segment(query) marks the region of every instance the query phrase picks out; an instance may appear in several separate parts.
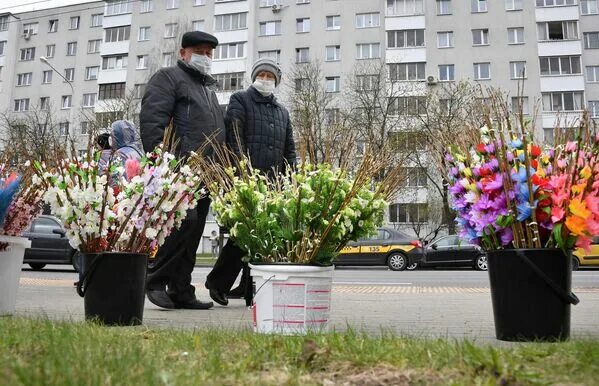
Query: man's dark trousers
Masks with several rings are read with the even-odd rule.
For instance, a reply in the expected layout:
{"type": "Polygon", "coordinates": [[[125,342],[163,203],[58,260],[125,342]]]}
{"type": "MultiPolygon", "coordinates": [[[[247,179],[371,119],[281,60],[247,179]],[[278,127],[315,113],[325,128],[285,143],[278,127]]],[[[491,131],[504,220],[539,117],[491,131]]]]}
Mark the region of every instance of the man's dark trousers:
{"type": "Polygon", "coordinates": [[[206,285],[207,288],[214,289],[224,294],[228,294],[243,266],[242,258],[247,254],[241,249],[240,249],[230,238],[222,249],[216,262],[212,270],[207,276],[206,285]]]}
{"type": "Polygon", "coordinates": [[[191,285],[191,275],[196,263],[196,254],[203,232],[211,200],[207,197],[200,200],[196,208],[188,211],[185,219],[178,230],[174,230],[156,254],[155,263],[149,266],[146,286],[147,290],[164,290],[168,286],[167,293],[175,303],[187,303],[195,299],[195,287],[191,285]]]}

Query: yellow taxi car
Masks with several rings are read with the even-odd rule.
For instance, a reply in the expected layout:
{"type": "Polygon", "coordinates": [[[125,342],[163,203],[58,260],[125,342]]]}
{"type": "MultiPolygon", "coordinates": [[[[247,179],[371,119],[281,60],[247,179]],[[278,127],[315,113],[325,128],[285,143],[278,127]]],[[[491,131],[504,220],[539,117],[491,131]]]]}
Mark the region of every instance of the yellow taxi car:
{"type": "Polygon", "coordinates": [[[592,239],[591,250],[592,251],[588,252],[581,248],[576,249],[573,253],[572,260],[572,269],[577,270],[581,266],[599,266],[599,236],[592,239]]]}
{"type": "Polygon", "coordinates": [[[419,244],[415,237],[406,234],[400,231],[389,228],[379,228],[377,234],[368,238],[361,239],[355,242],[350,242],[341,251],[333,263],[337,266],[387,266],[394,271],[401,271],[411,266],[415,267],[420,256],[417,252],[419,244]]]}

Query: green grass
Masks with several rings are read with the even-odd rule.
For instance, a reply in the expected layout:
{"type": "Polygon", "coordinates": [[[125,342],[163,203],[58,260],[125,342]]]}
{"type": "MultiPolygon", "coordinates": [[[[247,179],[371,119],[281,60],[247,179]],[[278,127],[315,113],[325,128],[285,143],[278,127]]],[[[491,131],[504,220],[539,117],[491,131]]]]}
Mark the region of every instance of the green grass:
{"type": "Polygon", "coordinates": [[[73,323],[17,318],[0,318],[0,384],[11,385],[314,385],[318,384],[377,385],[397,384],[482,385],[564,384],[599,385],[599,340],[578,340],[565,343],[519,344],[506,348],[478,345],[467,341],[429,340],[398,337],[384,333],[374,337],[351,331],[306,337],[265,336],[246,331],[204,330],[193,331],[153,330],[146,327],[104,327],[89,323],[73,323]]]}

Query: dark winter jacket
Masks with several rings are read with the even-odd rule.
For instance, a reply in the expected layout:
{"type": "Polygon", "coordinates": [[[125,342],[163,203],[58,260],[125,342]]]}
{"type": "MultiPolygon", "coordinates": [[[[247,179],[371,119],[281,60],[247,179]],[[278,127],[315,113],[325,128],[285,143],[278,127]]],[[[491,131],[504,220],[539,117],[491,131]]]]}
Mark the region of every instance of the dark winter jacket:
{"type": "Polygon", "coordinates": [[[264,98],[252,85],[247,89],[233,94],[230,99],[225,118],[227,133],[227,143],[238,155],[242,152],[249,155],[253,167],[257,168],[264,172],[281,171],[285,168],[287,164],[292,165],[296,164],[296,153],[291,122],[287,109],[277,102],[276,98],[272,95],[264,98]],[[237,146],[236,130],[240,139],[241,149],[237,146]]]}
{"type": "MultiPolygon", "coordinates": [[[[144,151],[151,151],[157,145],[162,142],[165,129],[172,118],[175,135],[180,141],[177,151],[177,155],[187,155],[190,151],[194,151],[204,144],[207,138],[213,138],[214,142],[222,143],[225,138],[225,131],[224,118],[215,93],[208,87],[216,83],[213,79],[205,76],[198,71],[190,67],[180,59],[176,66],[160,69],[148,82],[142,101],[140,116],[140,128],[144,151]]],[[[210,154],[209,148],[206,154],[210,154]]]]}

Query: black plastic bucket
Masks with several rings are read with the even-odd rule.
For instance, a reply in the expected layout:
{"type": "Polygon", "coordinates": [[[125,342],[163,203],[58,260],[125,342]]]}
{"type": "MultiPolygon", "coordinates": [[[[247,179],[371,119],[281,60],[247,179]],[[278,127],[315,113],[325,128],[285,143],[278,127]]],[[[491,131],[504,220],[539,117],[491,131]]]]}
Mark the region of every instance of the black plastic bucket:
{"type": "Polygon", "coordinates": [[[84,297],[85,316],[87,320],[94,320],[109,325],[138,325],[142,323],[145,297],[145,284],[148,255],[143,254],[114,252],[116,253],[87,254],[83,255],[83,264],[85,272],[78,285],[77,290],[80,296],[84,297]]]}
{"type": "Polygon", "coordinates": [[[568,340],[570,333],[570,305],[578,303],[578,299],[571,291],[571,256],[564,254],[561,249],[513,249],[488,252],[488,269],[493,307],[496,336],[498,340],[515,341],[553,341],[568,340]]]}

